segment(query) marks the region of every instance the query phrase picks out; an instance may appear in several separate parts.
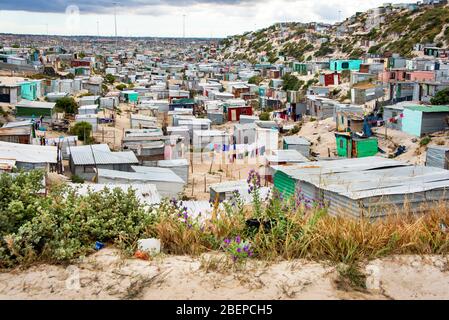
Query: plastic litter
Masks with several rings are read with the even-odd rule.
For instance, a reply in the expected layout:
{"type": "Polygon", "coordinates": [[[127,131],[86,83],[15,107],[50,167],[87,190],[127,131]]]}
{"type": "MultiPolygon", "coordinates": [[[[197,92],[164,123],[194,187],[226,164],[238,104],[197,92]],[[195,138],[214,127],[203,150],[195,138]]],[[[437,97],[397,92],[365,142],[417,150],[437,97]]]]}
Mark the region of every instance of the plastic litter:
{"type": "Polygon", "coordinates": [[[104,249],[105,244],[101,242],[97,241],[95,243],[95,250],[97,250],[97,251],[102,249],[103,247],[104,249]]]}
{"type": "Polygon", "coordinates": [[[161,247],[161,243],[159,239],[154,238],[151,238],[147,239],[141,239],[137,241],[138,250],[142,252],[146,252],[152,255],[160,253],[161,247]]]}

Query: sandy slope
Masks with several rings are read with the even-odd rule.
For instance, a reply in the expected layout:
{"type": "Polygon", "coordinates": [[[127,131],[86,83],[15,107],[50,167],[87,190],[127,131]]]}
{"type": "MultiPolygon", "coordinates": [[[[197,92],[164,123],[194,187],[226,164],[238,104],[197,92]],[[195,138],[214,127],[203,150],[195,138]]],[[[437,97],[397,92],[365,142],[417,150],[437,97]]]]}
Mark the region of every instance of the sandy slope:
{"type": "Polygon", "coordinates": [[[232,271],[225,267],[213,268],[213,262],[223,256],[209,255],[198,258],[175,256],[160,257],[152,261],[119,258],[117,250],[104,249],[99,252],[73,265],[67,266],[38,265],[25,270],[16,270],[0,274],[0,299],[429,299],[449,299],[449,277],[447,259],[440,257],[431,257],[403,256],[374,261],[367,266],[367,283],[369,291],[363,293],[338,289],[336,284],[337,274],[334,268],[316,263],[296,260],[296,261],[267,264],[260,262],[253,262],[243,271],[232,271]]]}

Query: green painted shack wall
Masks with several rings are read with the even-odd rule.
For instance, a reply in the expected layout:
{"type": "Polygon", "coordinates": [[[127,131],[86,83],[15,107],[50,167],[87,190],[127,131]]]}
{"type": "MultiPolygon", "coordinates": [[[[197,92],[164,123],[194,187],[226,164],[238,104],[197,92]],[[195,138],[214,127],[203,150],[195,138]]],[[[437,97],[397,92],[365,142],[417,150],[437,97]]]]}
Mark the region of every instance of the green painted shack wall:
{"type": "Polygon", "coordinates": [[[48,117],[52,117],[52,109],[44,108],[39,108],[19,107],[17,105],[16,110],[16,116],[19,117],[30,117],[35,116],[33,117],[37,118],[41,116],[48,117]]]}
{"type": "Polygon", "coordinates": [[[369,138],[371,139],[365,139],[356,141],[356,144],[357,158],[367,157],[376,155],[378,151],[378,140],[374,138],[369,138]]]}
{"type": "Polygon", "coordinates": [[[126,100],[129,102],[136,102],[138,101],[138,97],[140,95],[137,93],[127,93],[126,96],[126,100]]]}
{"type": "Polygon", "coordinates": [[[330,70],[333,71],[341,71],[345,70],[358,71],[360,70],[360,65],[364,62],[361,60],[330,60],[330,70]],[[348,66],[347,68],[343,68],[343,64],[347,62],[348,66]]]}
{"type": "Polygon", "coordinates": [[[283,198],[288,198],[294,196],[296,187],[296,181],[292,178],[284,173],[279,171],[276,171],[273,178],[274,178],[274,187],[285,197],[283,198]]]}
{"type": "Polygon", "coordinates": [[[336,143],[337,155],[340,157],[347,157],[348,153],[348,140],[346,137],[342,136],[336,136],[336,143]]]}
{"type": "Polygon", "coordinates": [[[292,68],[294,72],[297,72],[301,74],[307,74],[307,65],[303,63],[293,63],[293,68],[292,68]]]}
{"type": "Polygon", "coordinates": [[[32,82],[25,82],[20,84],[21,86],[21,97],[24,99],[28,100],[33,101],[37,99],[37,84],[32,82]]]}
{"type": "Polygon", "coordinates": [[[405,107],[403,113],[404,117],[402,119],[402,131],[415,136],[420,137],[421,135],[422,117],[422,112],[417,110],[413,110],[406,108],[405,107]]]}

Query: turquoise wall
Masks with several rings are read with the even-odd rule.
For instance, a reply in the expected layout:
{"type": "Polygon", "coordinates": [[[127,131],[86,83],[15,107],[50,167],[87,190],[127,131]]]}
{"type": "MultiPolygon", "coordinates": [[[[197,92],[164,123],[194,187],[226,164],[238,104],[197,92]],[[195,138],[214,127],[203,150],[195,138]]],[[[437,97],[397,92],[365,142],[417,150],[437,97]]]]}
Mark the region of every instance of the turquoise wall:
{"type": "Polygon", "coordinates": [[[404,109],[403,113],[404,117],[402,119],[402,131],[415,136],[421,136],[422,115],[422,111],[416,111],[405,108],[404,109]]]}
{"type": "Polygon", "coordinates": [[[20,84],[21,86],[21,97],[24,99],[33,101],[37,99],[37,84],[32,82],[24,82],[20,84]]]}
{"type": "Polygon", "coordinates": [[[333,71],[341,71],[345,70],[358,71],[360,70],[360,65],[364,62],[361,60],[330,60],[330,70],[333,71]],[[347,68],[346,66],[347,63],[347,68]]]}

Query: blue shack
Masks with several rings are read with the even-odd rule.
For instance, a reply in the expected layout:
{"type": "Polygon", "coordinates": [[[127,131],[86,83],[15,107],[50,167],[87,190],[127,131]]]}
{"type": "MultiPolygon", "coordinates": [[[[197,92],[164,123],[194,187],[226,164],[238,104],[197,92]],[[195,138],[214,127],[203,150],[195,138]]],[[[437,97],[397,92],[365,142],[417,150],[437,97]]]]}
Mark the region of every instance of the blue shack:
{"type": "Polygon", "coordinates": [[[330,70],[340,72],[345,70],[356,71],[360,71],[360,67],[363,62],[362,60],[343,60],[337,59],[339,60],[330,60],[330,70]]]}

